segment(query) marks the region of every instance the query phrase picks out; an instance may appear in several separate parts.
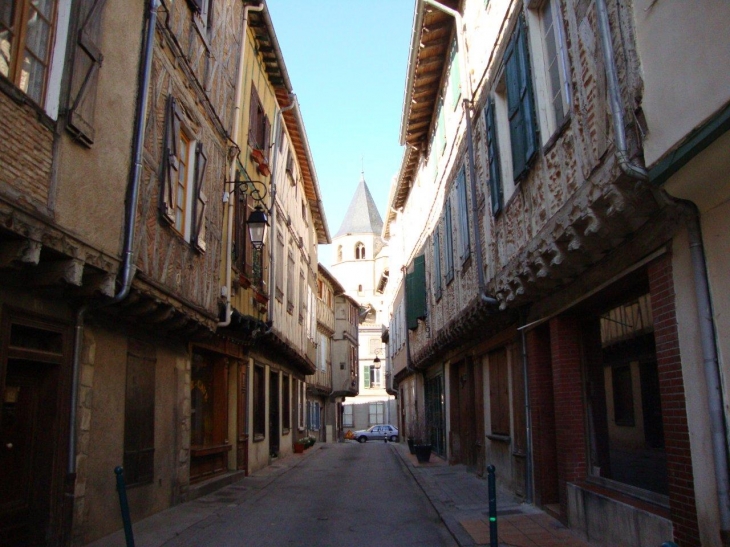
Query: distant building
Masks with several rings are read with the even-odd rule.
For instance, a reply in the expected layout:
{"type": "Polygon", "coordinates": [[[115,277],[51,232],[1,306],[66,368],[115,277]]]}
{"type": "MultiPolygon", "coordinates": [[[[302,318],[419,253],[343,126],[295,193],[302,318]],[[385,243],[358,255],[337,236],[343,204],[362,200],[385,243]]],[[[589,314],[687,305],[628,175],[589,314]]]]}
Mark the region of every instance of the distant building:
{"type": "Polygon", "coordinates": [[[331,267],[332,273],[343,286],[347,295],[359,302],[359,394],[355,397],[348,397],[344,404],[343,428],[348,429],[362,429],[375,424],[388,423],[395,419],[395,401],[386,389],[388,378],[384,348],[382,340],[383,325],[387,324],[386,305],[382,290],[382,279],[388,278],[388,248],[381,236],[383,222],[363,176],[357,187],[342,224],[333,239],[333,245],[335,252],[331,267]]]}

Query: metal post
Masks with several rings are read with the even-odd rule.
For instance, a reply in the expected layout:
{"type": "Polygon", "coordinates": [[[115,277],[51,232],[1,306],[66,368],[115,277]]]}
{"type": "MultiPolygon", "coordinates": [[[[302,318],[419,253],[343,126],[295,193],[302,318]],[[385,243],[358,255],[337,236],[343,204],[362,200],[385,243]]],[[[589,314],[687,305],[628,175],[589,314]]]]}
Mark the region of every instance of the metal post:
{"type": "Polygon", "coordinates": [[[126,486],[124,478],[124,472],[122,466],[117,466],[114,471],[116,475],[117,490],[119,498],[120,505],[126,542],[126,547],[135,547],[130,515],[126,492],[126,486]]]}
{"type": "Polygon", "coordinates": [[[487,468],[488,476],[489,513],[490,539],[490,547],[498,547],[497,513],[496,493],[495,474],[495,466],[490,464],[487,468]]]}

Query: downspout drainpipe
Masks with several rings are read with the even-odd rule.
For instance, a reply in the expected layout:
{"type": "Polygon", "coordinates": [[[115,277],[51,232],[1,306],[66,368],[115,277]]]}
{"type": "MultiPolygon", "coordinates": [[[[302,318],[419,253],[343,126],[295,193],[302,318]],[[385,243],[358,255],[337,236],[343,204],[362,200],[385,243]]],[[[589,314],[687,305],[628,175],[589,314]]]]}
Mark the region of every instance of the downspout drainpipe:
{"type": "MultiPolygon", "coordinates": [[[[271,177],[271,205],[269,213],[271,227],[269,231],[270,237],[270,243],[269,247],[271,254],[269,264],[269,286],[268,319],[271,320],[273,316],[273,296],[270,292],[275,291],[275,269],[277,266],[274,259],[277,227],[276,216],[276,203],[277,189],[275,171],[278,153],[278,148],[274,137],[274,159],[272,160],[271,177]]],[[[296,106],[297,97],[294,93],[289,93],[290,104],[280,109],[276,119],[275,127],[273,133],[274,136],[280,134],[279,129],[284,122],[283,114],[296,106]]]]}
{"type": "Polygon", "coordinates": [[[470,187],[472,198],[472,207],[475,249],[477,267],[479,294],[481,300],[491,305],[498,305],[498,300],[486,294],[484,277],[482,248],[478,218],[478,207],[476,197],[476,179],[473,142],[472,95],[471,83],[468,74],[468,68],[462,15],[458,11],[443,5],[434,0],[424,0],[425,3],[455,18],[456,28],[462,90],[464,95],[462,102],[466,122],[470,187]]]}
{"type": "MultiPolygon", "coordinates": [[[[135,237],[135,219],[138,202],[141,177],[143,169],[143,152],[147,110],[149,101],[149,85],[155,36],[155,28],[160,0],[150,0],[146,32],[136,116],[136,129],[133,154],[134,168],[126,202],[125,219],[125,234],[121,269],[122,273],[121,286],[118,292],[111,301],[94,307],[94,309],[120,302],[128,296],[135,271],[133,261],[133,245],[135,237]]],[[[72,372],[71,403],[69,417],[69,440],[67,470],[69,479],[75,478],[76,469],[76,426],[80,364],[83,341],[84,319],[86,312],[93,307],[87,304],[80,307],[77,311],[75,321],[72,372]]],[[[66,492],[67,496],[73,497],[73,492],[66,492]]]]}
{"type": "MultiPolygon", "coordinates": [[[[234,200],[230,192],[224,190],[224,202],[228,200],[228,211],[227,234],[225,258],[225,273],[226,283],[222,290],[226,303],[225,315],[224,320],[218,323],[218,327],[226,327],[230,325],[232,312],[231,301],[232,271],[232,245],[234,200]]],[[[247,37],[248,15],[250,11],[261,12],[266,4],[262,3],[257,6],[248,5],[244,9],[242,26],[241,43],[234,100],[233,125],[230,137],[235,141],[238,137],[240,125],[240,107],[243,91],[242,78],[244,67],[244,56],[247,37]]],[[[235,157],[231,162],[229,170],[229,181],[234,181],[236,174],[236,162],[235,157]]]]}
{"type": "MultiPolygon", "coordinates": [[[[658,199],[670,200],[692,213],[687,222],[687,226],[690,243],[690,251],[698,310],[698,319],[703,357],[705,378],[707,386],[710,422],[721,529],[721,537],[726,546],[730,541],[730,478],[728,474],[728,454],[720,375],[715,337],[715,326],[712,314],[705,257],[703,249],[698,210],[695,204],[687,201],[671,199],[662,192],[658,199]]],[[[612,112],[616,145],[616,154],[621,168],[624,173],[644,183],[649,180],[647,170],[630,162],[628,156],[620,91],[613,53],[608,13],[605,0],[596,0],[597,17],[606,70],[610,104],[612,112]]],[[[661,193],[652,187],[655,195],[661,193]]]]}

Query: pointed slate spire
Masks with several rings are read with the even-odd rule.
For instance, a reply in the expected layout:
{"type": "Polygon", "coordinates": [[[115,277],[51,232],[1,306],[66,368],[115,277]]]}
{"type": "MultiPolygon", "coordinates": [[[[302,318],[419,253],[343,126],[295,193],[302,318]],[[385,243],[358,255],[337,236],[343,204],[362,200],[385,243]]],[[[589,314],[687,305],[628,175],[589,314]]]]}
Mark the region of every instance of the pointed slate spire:
{"type": "Polygon", "coordinates": [[[383,222],[365,180],[363,172],[361,180],[356,190],[348,209],[342,224],[334,237],[336,238],[342,235],[360,233],[375,234],[380,235],[383,227],[383,222]]]}

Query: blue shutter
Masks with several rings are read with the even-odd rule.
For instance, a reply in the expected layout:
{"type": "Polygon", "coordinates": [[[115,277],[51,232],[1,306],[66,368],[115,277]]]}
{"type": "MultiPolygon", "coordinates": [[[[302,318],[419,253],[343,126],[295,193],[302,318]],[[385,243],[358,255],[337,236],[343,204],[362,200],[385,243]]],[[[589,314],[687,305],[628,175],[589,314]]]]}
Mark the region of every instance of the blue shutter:
{"type": "Polygon", "coordinates": [[[469,219],[467,193],[465,174],[465,168],[461,168],[457,177],[457,185],[459,212],[459,244],[460,258],[462,262],[468,258],[470,253],[469,219]]]}
{"type": "Polygon", "coordinates": [[[444,221],[445,227],[445,254],[446,276],[446,284],[450,283],[453,279],[454,275],[453,256],[453,238],[452,225],[451,202],[450,198],[446,200],[445,211],[445,217],[444,221]]]}
{"type": "Polygon", "coordinates": [[[486,111],[487,141],[489,169],[489,183],[492,211],[495,216],[501,211],[503,203],[503,190],[501,176],[501,168],[495,121],[495,107],[493,98],[490,98],[486,111]]]}

